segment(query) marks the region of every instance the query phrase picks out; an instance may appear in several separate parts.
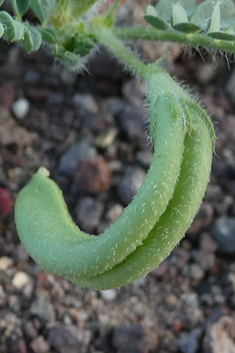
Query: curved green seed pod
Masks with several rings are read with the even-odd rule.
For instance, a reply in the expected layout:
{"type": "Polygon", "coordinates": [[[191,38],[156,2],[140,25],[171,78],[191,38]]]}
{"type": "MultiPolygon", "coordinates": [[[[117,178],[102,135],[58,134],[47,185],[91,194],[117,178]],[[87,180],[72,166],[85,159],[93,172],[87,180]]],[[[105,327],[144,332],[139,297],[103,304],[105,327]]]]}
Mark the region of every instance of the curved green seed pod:
{"type": "Polygon", "coordinates": [[[16,200],[15,213],[16,226],[20,239],[33,259],[48,271],[68,278],[91,277],[110,269],[122,261],[141,244],[164,211],[173,195],[175,187],[179,174],[183,156],[185,131],[179,106],[170,93],[164,100],[159,95],[158,110],[151,111],[151,119],[154,119],[155,128],[155,151],[152,162],[143,185],[131,203],[124,211],[120,218],[107,230],[97,237],[88,235],[80,231],[72,221],[65,204],[60,190],[54,182],[39,171],[23,189],[16,200]]]}
{"type": "Polygon", "coordinates": [[[191,114],[194,129],[191,134],[187,133],[184,144],[185,144],[184,155],[179,179],[175,189],[174,195],[166,210],[149,234],[148,238],[143,241],[143,243],[122,262],[103,274],[84,279],[73,277],[69,279],[73,282],[88,288],[99,289],[107,289],[120,287],[129,284],[144,276],[158,265],[162,261],[166,258],[184,235],[191,223],[201,203],[209,178],[211,168],[212,156],[212,140],[210,131],[207,125],[204,121],[207,116],[205,112],[194,102],[189,102],[188,110],[191,114]]]}

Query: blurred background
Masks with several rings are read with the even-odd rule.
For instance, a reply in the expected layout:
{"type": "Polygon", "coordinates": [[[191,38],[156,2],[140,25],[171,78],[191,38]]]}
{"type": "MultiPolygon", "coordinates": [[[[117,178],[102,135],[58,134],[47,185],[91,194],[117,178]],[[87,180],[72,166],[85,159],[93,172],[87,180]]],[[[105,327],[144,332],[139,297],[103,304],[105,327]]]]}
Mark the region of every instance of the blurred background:
{"type": "MultiPolygon", "coordinates": [[[[168,258],[156,269],[144,278],[118,290],[101,291],[87,290],[44,272],[28,255],[19,241],[14,224],[13,211],[14,201],[19,191],[42,164],[49,169],[53,178],[62,190],[72,217],[82,230],[95,234],[102,232],[117,219],[141,186],[151,161],[153,151],[147,141],[148,113],[143,107],[146,86],[132,77],[102,48],[92,57],[83,73],[77,74],[68,71],[41,49],[36,53],[28,54],[19,46],[0,41],[0,353],[181,353],[235,353],[235,118],[235,72],[233,58],[224,57],[217,53],[198,52],[193,48],[167,43],[140,41],[133,46],[147,63],[154,61],[167,51],[172,50],[164,65],[171,74],[181,82],[186,82],[212,117],[217,135],[211,178],[204,200],[198,213],[186,236],[168,258]]],[[[146,0],[128,0],[123,2],[117,21],[117,26],[145,25],[142,15],[147,4],[146,0]]],[[[28,13],[28,19],[33,20],[32,14],[28,13]]]]}

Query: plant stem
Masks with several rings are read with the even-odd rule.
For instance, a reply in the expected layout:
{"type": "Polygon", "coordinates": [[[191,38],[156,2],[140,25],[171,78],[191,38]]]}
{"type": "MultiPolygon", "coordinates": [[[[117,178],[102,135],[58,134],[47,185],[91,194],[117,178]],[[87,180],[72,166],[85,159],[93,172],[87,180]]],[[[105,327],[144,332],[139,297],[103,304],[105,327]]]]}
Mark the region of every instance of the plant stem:
{"type": "Polygon", "coordinates": [[[119,39],[124,40],[137,40],[142,39],[153,40],[166,41],[177,42],[186,44],[198,47],[199,46],[209,49],[220,50],[229,53],[235,53],[235,41],[227,41],[223,40],[215,39],[204,34],[194,33],[190,34],[186,34],[172,29],[166,30],[158,30],[150,26],[146,27],[138,27],[134,28],[130,27],[118,29],[114,29],[113,32],[119,39]]]}
{"type": "MultiPolygon", "coordinates": [[[[95,24],[92,28],[93,33],[96,35],[100,43],[107,47],[116,57],[129,67],[129,69],[139,76],[142,79],[146,79],[146,75],[148,71],[148,66],[138,59],[135,54],[132,53],[129,49],[125,47],[119,39],[106,27],[99,25],[95,24]]],[[[155,65],[158,72],[162,70],[161,68],[155,65]]]]}

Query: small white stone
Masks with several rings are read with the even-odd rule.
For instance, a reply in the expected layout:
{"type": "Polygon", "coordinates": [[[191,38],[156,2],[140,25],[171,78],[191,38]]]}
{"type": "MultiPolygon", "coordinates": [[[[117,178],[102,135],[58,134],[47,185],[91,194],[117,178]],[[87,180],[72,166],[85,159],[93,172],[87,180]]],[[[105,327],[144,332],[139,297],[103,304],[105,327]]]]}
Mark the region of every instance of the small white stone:
{"type": "Polygon", "coordinates": [[[111,290],[105,290],[101,291],[101,295],[103,299],[110,301],[112,301],[116,299],[117,297],[117,291],[113,289],[109,289],[111,290]]]}
{"type": "Polygon", "coordinates": [[[13,102],[13,103],[11,108],[13,113],[14,114],[16,118],[21,119],[25,118],[29,111],[30,105],[29,101],[23,98],[21,98],[13,102]]]}
{"type": "Polygon", "coordinates": [[[4,256],[0,258],[0,271],[4,271],[10,267],[11,265],[12,267],[13,261],[11,258],[4,256]]]}
{"type": "Polygon", "coordinates": [[[30,277],[24,272],[20,271],[16,273],[12,280],[12,285],[18,289],[22,289],[25,286],[30,282],[30,277]]]}

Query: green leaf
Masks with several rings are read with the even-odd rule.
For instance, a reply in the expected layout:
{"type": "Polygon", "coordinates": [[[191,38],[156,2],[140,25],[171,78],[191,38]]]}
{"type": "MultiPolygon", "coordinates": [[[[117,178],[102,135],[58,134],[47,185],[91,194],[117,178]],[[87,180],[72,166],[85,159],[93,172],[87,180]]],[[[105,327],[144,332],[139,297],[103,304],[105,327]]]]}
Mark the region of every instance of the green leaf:
{"type": "Polygon", "coordinates": [[[223,1],[220,6],[221,20],[226,20],[232,17],[235,13],[235,5],[233,1],[231,0],[223,0],[223,1]]]}
{"type": "Polygon", "coordinates": [[[0,38],[3,36],[4,32],[4,28],[2,24],[0,22],[0,38]]]}
{"type": "Polygon", "coordinates": [[[188,17],[185,10],[181,5],[177,4],[173,4],[172,17],[172,26],[174,26],[180,23],[187,23],[188,21],[188,17]]]}
{"type": "Polygon", "coordinates": [[[4,29],[4,36],[5,36],[7,40],[12,41],[14,38],[16,34],[16,28],[14,22],[14,21],[10,15],[6,12],[4,11],[0,11],[0,23],[3,25],[4,29]]]}
{"type": "Polygon", "coordinates": [[[225,29],[234,24],[235,24],[235,17],[231,17],[231,18],[221,21],[221,28],[225,29]]]}
{"type": "Polygon", "coordinates": [[[26,13],[28,9],[30,4],[30,0],[11,0],[12,5],[13,9],[15,15],[21,17],[26,13]]]}
{"type": "Polygon", "coordinates": [[[191,33],[200,32],[201,30],[201,28],[195,24],[189,23],[187,14],[185,10],[181,5],[177,4],[173,4],[172,19],[172,24],[173,28],[184,33],[191,33]]]}
{"type": "Polygon", "coordinates": [[[145,10],[144,16],[148,16],[157,17],[158,15],[157,11],[156,11],[155,7],[151,6],[153,5],[148,5],[146,9],[145,10]]]}
{"type": "Polygon", "coordinates": [[[211,32],[213,33],[208,33],[208,37],[209,36],[216,39],[228,41],[235,41],[235,34],[228,33],[224,32],[213,32],[215,33],[211,32]]]}
{"type": "Polygon", "coordinates": [[[156,9],[153,6],[149,5],[146,9],[144,14],[144,18],[146,21],[147,22],[154,27],[160,30],[164,30],[168,28],[169,27],[168,23],[159,17],[158,16],[156,9]]]}
{"type": "Polygon", "coordinates": [[[182,6],[186,11],[187,14],[189,15],[192,11],[192,10],[196,5],[196,0],[160,0],[158,4],[156,5],[156,9],[158,13],[159,17],[163,18],[167,20],[170,20],[172,12],[172,8],[173,4],[178,4],[182,6]]]}
{"type": "Polygon", "coordinates": [[[42,39],[51,44],[56,44],[57,42],[57,36],[56,32],[52,29],[48,28],[46,29],[40,29],[40,31],[42,35],[42,39]]]}
{"type": "Polygon", "coordinates": [[[11,41],[16,42],[17,42],[21,40],[23,38],[24,34],[24,24],[22,22],[15,20],[14,21],[15,27],[16,29],[16,33],[14,39],[11,41]]]}
{"type": "Polygon", "coordinates": [[[225,31],[225,32],[233,34],[235,34],[235,22],[234,20],[233,24],[230,25],[225,31]]]}
{"type": "Polygon", "coordinates": [[[0,6],[2,6],[2,4],[3,4],[5,0],[0,0],[0,6]]]}
{"type": "Polygon", "coordinates": [[[22,44],[26,51],[31,52],[33,47],[33,41],[31,37],[30,32],[28,28],[25,28],[24,36],[22,40],[21,39],[21,44],[22,44]]]}
{"type": "MultiPolygon", "coordinates": [[[[197,6],[190,19],[190,22],[192,22],[198,25],[201,25],[204,29],[208,27],[207,24],[208,19],[210,19],[212,15],[215,6],[215,0],[206,0],[197,6]]],[[[235,6],[231,0],[222,0],[224,1],[220,3],[218,0],[217,2],[220,6],[220,16],[221,20],[225,20],[233,16],[235,10],[235,6]]]]}
{"type": "Polygon", "coordinates": [[[21,40],[21,44],[22,44],[26,51],[31,52],[38,50],[41,44],[42,39],[41,35],[38,30],[28,25],[26,27],[25,25],[25,30],[23,39],[21,40]]]}
{"type": "Polygon", "coordinates": [[[201,27],[200,27],[193,23],[179,23],[175,25],[172,27],[176,30],[181,32],[191,34],[189,33],[194,33],[201,32],[201,27]]]}
{"type": "Polygon", "coordinates": [[[36,16],[43,25],[46,21],[47,21],[49,12],[50,5],[50,1],[48,0],[31,0],[31,5],[30,5],[34,12],[36,16]]]}
{"type": "Polygon", "coordinates": [[[208,33],[216,32],[220,32],[220,4],[219,6],[218,2],[214,8],[211,19],[208,31],[208,33]]]}

